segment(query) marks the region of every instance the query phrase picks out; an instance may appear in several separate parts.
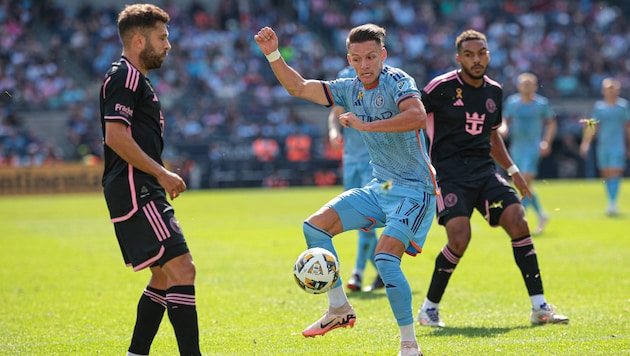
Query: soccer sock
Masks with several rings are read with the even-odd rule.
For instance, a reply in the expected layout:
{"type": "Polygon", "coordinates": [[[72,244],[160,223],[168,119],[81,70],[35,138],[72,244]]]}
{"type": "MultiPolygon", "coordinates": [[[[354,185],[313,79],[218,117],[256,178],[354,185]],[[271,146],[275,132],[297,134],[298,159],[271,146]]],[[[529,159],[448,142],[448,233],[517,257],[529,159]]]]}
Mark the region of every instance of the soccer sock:
{"type": "Polygon", "coordinates": [[[327,292],[328,302],[329,308],[339,308],[347,303],[349,304],[349,300],[348,300],[345,292],[342,286],[336,286],[327,292]]]}
{"type": "Polygon", "coordinates": [[[400,326],[400,340],[401,342],[410,341],[416,342],[417,340],[416,339],[414,323],[411,323],[411,324],[400,326]]]}
{"type": "Polygon", "coordinates": [[[512,243],[513,252],[516,263],[521,271],[524,280],[528,291],[528,295],[532,296],[535,295],[543,294],[543,286],[538,264],[536,252],[533,245],[533,241],[530,235],[513,240],[512,243]]]}
{"type": "Polygon", "coordinates": [[[525,211],[527,211],[527,210],[531,204],[532,203],[531,199],[527,196],[522,199],[521,203],[525,211]]]}
{"type": "Polygon", "coordinates": [[[376,247],[377,241],[376,234],[372,231],[367,232],[359,229],[358,236],[358,251],[355,268],[358,270],[364,270],[366,266],[368,259],[374,263],[374,252],[376,247]]]}
{"type": "Polygon", "coordinates": [[[378,253],[375,257],[375,261],[379,273],[386,287],[386,292],[391,308],[399,326],[403,326],[413,324],[414,320],[412,306],[412,295],[410,286],[401,269],[401,259],[393,255],[385,253],[378,253]]]}
{"type": "Polygon", "coordinates": [[[449,280],[461,257],[450,251],[445,245],[436,259],[435,266],[430,286],[426,298],[435,303],[439,303],[444,293],[449,280]]]}
{"type": "Polygon", "coordinates": [[[534,210],[537,214],[539,217],[542,213],[542,211],[540,206],[539,201],[537,194],[538,193],[532,192],[532,196],[531,200],[532,206],[534,210]]]}
{"type": "MultiPolygon", "coordinates": [[[[317,247],[323,248],[331,252],[337,259],[339,262],[339,257],[336,251],[332,242],[332,235],[325,231],[313,225],[308,222],[304,221],[303,226],[303,231],[308,248],[312,248],[317,247]]],[[[337,282],[333,288],[337,288],[343,284],[340,277],[337,282]]]]}
{"type": "Polygon", "coordinates": [[[180,285],[168,288],[166,292],[166,298],[168,315],[174,330],[178,344],[179,350],[181,355],[201,355],[199,347],[199,338],[198,321],[196,307],[195,289],[194,285],[180,285]]]}
{"type": "Polygon", "coordinates": [[[128,350],[131,354],[145,355],[149,355],[150,348],[153,340],[158,330],[166,308],[165,291],[157,289],[147,286],[139,300],[137,308],[137,317],[130,346],[128,350]]]}
{"type": "Polygon", "coordinates": [[[616,202],[619,190],[621,178],[618,176],[605,180],[606,188],[609,201],[611,204],[615,204],[616,202]]]}

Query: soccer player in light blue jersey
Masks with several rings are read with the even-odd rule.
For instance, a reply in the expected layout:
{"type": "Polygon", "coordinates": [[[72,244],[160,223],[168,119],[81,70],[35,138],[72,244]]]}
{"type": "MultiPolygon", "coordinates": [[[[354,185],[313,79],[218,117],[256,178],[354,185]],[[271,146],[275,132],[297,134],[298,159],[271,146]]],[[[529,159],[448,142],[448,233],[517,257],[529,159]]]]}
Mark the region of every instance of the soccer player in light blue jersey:
{"type": "Polygon", "coordinates": [[[620,87],[620,82],[612,78],[607,78],[602,81],[602,91],[603,99],[596,102],[591,116],[583,132],[583,137],[580,147],[581,157],[586,157],[595,136],[597,137],[595,150],[598,170],[605,183],[608,201],[607,214],[611,216],[619,215],[618,198],[621,181],[626,164],[626,160],[630,158],[630,107],[627,100],[619,97],[620,87]]]}
{"type": "Polygon", "coordinates": [[[518,76],[518,93],[509,96],[504,105],[504,118],[503,125],[498,131],[505,137],[510,135],[510,143],[509,152],[514,162],[520,169],[522,175],[530,188],[531,198],[527,196],[523,198],[522,203],[525,209],[531,206],[537,215],[538,223],[536,233],[541,234],[548,220],[548,216],[542,208],[538,195],[532,188],[532,184],[537,175],[540,157],[547,157],[551,152],[552,145],[557,129],[555,114],[547,98],[537,94],[538,84],[537,77],[531,73],[523,73],[518,76]]]}
{"type": "MultiPolygon", "coordinates": [[[[328,118],[329,140],[332,146],[336,148],[343,148],[342,164],[343,168],[343,185],[345,190],[362,187],[369,183],[373,177],[369,153],[359,131],[352,128],[342,128],[337,117],[347,111],[344,107],[335,106],[330,110],[328,118]]],[[[347,288],[352,291],[361,291],[365,268],[369,259],[376,268],[373,257],[377,242],[376,229],[364,230],[360,229],[358,233],[358,250],[354,269],[347,284],[347,288]]],[[[337,78],[356,78],[356,73],[353,67],[349,66],[338,72],[337,78]]],[[[382,280],[378,274],[372,284],[364,290],[369,291],[385,287],[382,280]]]]}
{"type": "MultiPolygon", "coordinates": [[[[290,95],[328,106],[341,106],[349,110],[338,117],[341,126],[359,130],[371,156],[374,177],[366,186],[345,191],[331,200],[304,221],[303,228],[307,246],[324,248],[337,255],[332,240],[334,236],[345,231],[383,227],[375,252],[375,263],[386,287],[386,294],[400,331],[400,355],[417,356],[421,354],[415,335],[411,288],[401,268],[401,260],[404,253],[414,255],[420,252],[435,215],[437,187],[435,172],[428,155],[424,130],[427,118],[415,80],[402,70],[384,64],[387,54],[384,41],[386,30],[371,23],[353,28],[347,36],[347,60],[357,73],[356,78],[342,78],[331,81],[306,80],[284,61],[278,50],[278,38],[272,28],[264,27],[254,36],[258,46],[266,56],[276,77],[290,95]]],[[[340,280],[328,293],[328,309],[324,316],[301,332],[306,337],[322,335],[336,328],[353,326],[356,318],[340,280]]]]}

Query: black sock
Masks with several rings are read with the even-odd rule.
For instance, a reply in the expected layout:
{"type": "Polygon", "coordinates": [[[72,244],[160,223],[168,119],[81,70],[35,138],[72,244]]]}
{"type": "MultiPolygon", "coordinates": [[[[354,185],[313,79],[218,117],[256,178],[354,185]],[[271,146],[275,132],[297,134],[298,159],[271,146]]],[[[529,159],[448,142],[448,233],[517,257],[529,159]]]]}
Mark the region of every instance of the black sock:
{"type": "Polygon", "coordinates": [[[147,286],[142,295],[138,303],[136,323],[134,329],[130,347],[127,351],[141,355],[148,355],[153,340],[159,328],[166,306],[166,302],[165,297],[166,293],[164,290],[160,290],[147,286]]]}
{"type": "Polygon", "coordinates": [[[201,355],[199,344],[199,335],[195,296],[195,289],[193,285],[186,285],[184,286],[174,286],[167,289],[166,294],[166,299],[169,318],[173,326],[177,340],[180,353],[183,356],[194,356],[201,355]]]}
{"type": "Polygon", "coordinates": [[[534,248],[532,239],[529,235],[518,239],[512,240],[512,244],[515,261],[521,271],[529,296],[543,294],[543,286],[538,264],[536,252],[534,248]]]}
{"type": "Polygon", "coordinates": [[[435,262],[435,266],[430,286],[427,295],[427,299],[434,303],[439,303],[444,293],[449,280],[461,256],[458,256],[449,250],[447,246],[445,246],[438,255],[435,262]]]}

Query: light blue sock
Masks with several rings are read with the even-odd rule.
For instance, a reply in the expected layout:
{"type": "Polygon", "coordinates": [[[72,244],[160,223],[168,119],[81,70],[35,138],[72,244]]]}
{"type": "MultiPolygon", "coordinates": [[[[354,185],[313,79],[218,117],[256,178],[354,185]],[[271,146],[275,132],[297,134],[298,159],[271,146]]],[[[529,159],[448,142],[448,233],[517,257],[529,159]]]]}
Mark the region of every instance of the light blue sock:
{"type": "Polygon", "coordinates": [[[377,238],[376,233],[372,230],[368,232],[359,229],[358,236],[358,252],[356,262],[355,269],[360,270],[364,270],[369,259],[374,264],[374,253],[376,246],[377,242],[377,238]]]}
{"type": "Polygon", "coordinates": [[[531,200],[529,197],[524,197],[521,202],[525,211],[527,211],[528,207],[530,206],[532,201],[531,200]]]}
{"type": "MultiPolygon", "coordinates": [[[[303,231],[308,248],[312,248],[317,247],[323,248],[333,253],[339,262],[339,258],[332,241],[332,235],[325,231],[305,221],[303,224],[303,231]]],[[[336,288],[342,284],[340,277],[337,282],[333,288],[336,288]]]]}
{"type": "Polygon", "coordinates": [[[606,180],[605,181],[609,202],[614,203],[612,204],[616,203],[619,191],[621,178],[619,176],[615,176],[617,177],[610,178],[606,180]]]}
{"type": "Polygon", "coordinates": [[[532,192],[532,198],[531,200],[532,206],[539,217],[542,213],[542,212],[537,194],[534,192],[532,192]]]}
{"type": "Polygon", "coordinates": [[[391,308],[399,326],[408,325],[414,323],[414,318],[412,306],[412,295],[410,287],[407,280],[404,275],[401,268],[401,259],[393,255],[385,253],[380,253],[375,256],[375,262],[379,273],[386,287],[386,292],[391,308]]]}

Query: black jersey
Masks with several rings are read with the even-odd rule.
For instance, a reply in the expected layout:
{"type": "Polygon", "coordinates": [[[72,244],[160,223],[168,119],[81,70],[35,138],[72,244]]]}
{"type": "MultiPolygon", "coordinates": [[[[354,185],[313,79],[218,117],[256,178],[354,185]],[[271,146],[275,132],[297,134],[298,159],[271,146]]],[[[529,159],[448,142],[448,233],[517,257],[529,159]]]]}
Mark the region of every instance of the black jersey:
{"type": "MultiPolygon", "coordinates": [[[[163,149],[164,118],[161,111],[161,105],[148,79],[123,56],[119,62],[113,63],[101,87],[100,98],[101,123],[103,135],[105,137],[105,121],[116,121],[126,125],[136,143],[147,155],[160,164],[162,164],[161,154],[163,149]]],[[[136,169],[125,161],[108,146],[104,144],[104,172],[102,181],[105,195],[112,219],[120,218],[136,211],[138,199],[150,196],[165,196],[165,193],[155,177],[136,169]]]]}
{"type": "Polygon", "coordinates": [[[460,76],[459,71],[454,70],[437,77],[428,83],[422,90],[422,100],[428,115],[426,132],[429,139],[429,150],[432,162],[436,169],[439,181],[471,180],[483,177],[496,171],[496,166],[490,155],[490,138],[491,132],[499,127],[502,121],[502,86],[485,75],[483,85],[478,88],[466,84],[460,76]]]}

